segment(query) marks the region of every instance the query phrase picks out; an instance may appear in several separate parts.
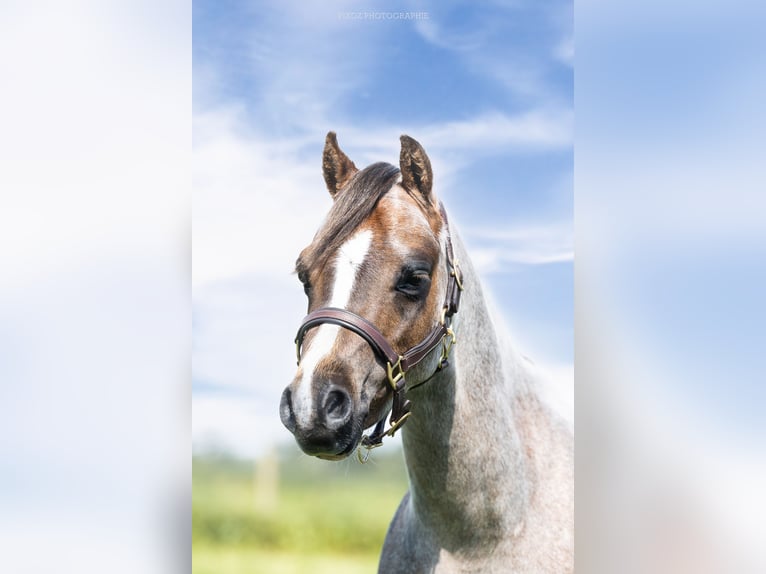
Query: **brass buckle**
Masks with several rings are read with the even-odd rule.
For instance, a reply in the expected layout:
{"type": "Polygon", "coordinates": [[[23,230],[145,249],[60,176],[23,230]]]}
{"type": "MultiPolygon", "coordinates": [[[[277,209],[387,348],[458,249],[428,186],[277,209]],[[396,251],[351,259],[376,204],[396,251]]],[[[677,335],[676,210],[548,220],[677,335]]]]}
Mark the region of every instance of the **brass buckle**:
{"type": "Polygon", "coordinates": [[[442,338],[442,352],[441,357],[439,363],[439,368],[446,364],[449,358],[450,353],[452,348],[456,343],[456,336],[454,332],[450,327],[442,338]],[[449,337],[449,340],[446,338],[449,337]]]}
{"type": "Polygon", "coordinates": [[[456,260],[450,262],[452,269],[449,274],[454,277],[460,291],[463,291],[464,289],[462,282],[462,279],[458,263],[458,259],[454,259],[456,260]]]}
{"type": "Polygon", "coordinates": [[[391,423],[391,427],[384,434],[384,436],[388,436],[393,437],[395,433],[403,424],[410,415],[411,414],[410,410],[402,415],[399,419],[391,423]]]}
{"type": "Polygon", "coordinates": [[[394,391],[399,391],[397,384],[405,375],[401,365],[403,359],[400,355],[396,364],[392,366],[390,362],[386,363],[388,381],[394,391]],[[394,370],[398,369],[398,373],[394,374],[394,370]]]}

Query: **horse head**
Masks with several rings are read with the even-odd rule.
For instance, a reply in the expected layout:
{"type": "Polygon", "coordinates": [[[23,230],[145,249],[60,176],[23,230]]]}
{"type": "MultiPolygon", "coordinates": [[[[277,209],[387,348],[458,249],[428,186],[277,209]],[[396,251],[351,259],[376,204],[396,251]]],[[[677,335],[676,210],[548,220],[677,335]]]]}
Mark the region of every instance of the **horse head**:
{"type": "MultiPolygon", "coordinates": [[[[401,136],[400,168],[380,162],[359,171],[338,145],[334,132],[327,135],[323,156],[323,173],[333,204],[321,228],[297,259],[296,271],[307,295],[309,316],[318,310],[340,310],[370,325],[370,330],[382,336],[398,357],[435,333],[435,325],[444,324],[443,300],[449,287],[449,267],[444,264],[446,226],[432,188],[433,176],[429,159],[421,145],[409,136],[401,136]]],[[[280,417],[305,453],[337,461],[352,453],[360,443],[363,431],[383,420],[392,405],[391,367],[365,334],[366,328],[356,331],[324,320],[308,329],[305,321],[298,338],[299,364],[294,379],[282,393],[280,417]]],[[[432,370],[439,358],[429,347],[427,356],[418,356],[413,372],[432,370]]]]}

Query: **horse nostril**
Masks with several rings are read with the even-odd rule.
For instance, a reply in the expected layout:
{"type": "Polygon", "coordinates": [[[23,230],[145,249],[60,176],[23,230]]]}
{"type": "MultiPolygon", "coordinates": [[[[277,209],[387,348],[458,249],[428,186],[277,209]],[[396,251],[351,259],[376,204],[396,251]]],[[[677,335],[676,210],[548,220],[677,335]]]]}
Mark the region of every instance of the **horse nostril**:
{"type": "Polygon", "coordinates": [[[322,405],[327,427],[332,429],[340,427],[347,422],[351,415],[351,398],[345,390],[336,387],[329,390],[326,394],[322,405]]]}
{"type": "Polygon", "coordinates": [[[292,406],[291,391],[289,387],[285,389],[282,395],[280,403],[280,418],[285,427],[291,432],[295,432],[296,427],[295,418],[292,406]]]}

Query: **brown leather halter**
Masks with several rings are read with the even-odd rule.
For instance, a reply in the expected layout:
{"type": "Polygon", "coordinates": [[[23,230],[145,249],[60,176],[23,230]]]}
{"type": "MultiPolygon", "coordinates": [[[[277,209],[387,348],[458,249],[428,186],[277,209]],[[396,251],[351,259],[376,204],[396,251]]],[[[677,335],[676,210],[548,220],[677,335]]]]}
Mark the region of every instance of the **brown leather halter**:
{"type": "Polygon", "coordinates": [[[442,353],[437,370],[426,379],[410,387],[418,386],[430,380],[439,370],[448,365],[449,352],[457,340],[451,327],[452,317],[458,311],[461,293],[463,289],[463,278],[454,255],[446,212],[440,202],[440,211],[446,230],[446,257],[449,274],[448,283],[440,321],[422,341],[401,354],[397,353],[384,336],[373,324],[364,318],[348,310],[330,307],[320,308],[305,316],[295,339],[298,364],[300,364],[302,343],[306,333],[311,329],[325,323],[336,325],[352,331],[364,339],[376,354],[386,365],[387,379],[393,391],[393,403],[389,422],[390,428],[385,431],[385,415],[376,425],[372,434],[363,436],[361,444],[369,450],[381,445],[384,435],[392,436],[404,423],[410,414],[410,401],[405,399],[406,383],[405,376],[408,371],[441,345],[442,353]]]}

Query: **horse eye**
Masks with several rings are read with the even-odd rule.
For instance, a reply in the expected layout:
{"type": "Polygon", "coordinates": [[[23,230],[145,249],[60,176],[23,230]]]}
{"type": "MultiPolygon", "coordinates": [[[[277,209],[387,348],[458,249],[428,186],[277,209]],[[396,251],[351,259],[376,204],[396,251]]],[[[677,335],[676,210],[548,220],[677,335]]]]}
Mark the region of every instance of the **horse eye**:
{"type": "Polygon", "coordinates": [[[396,291],[412,299],[421,299],[425,297],[429,291],[431,280],[430,276],[427,270],[423,269],[404,268],[397,282],[396,291]]]}
{"type": "Polygon", "coordinates": [[[309,296],[311,289],[311,285],[309,280],[308,275],[305,271],[298,272],[298,277],[304,288],[304,293],[309,296]]]}

